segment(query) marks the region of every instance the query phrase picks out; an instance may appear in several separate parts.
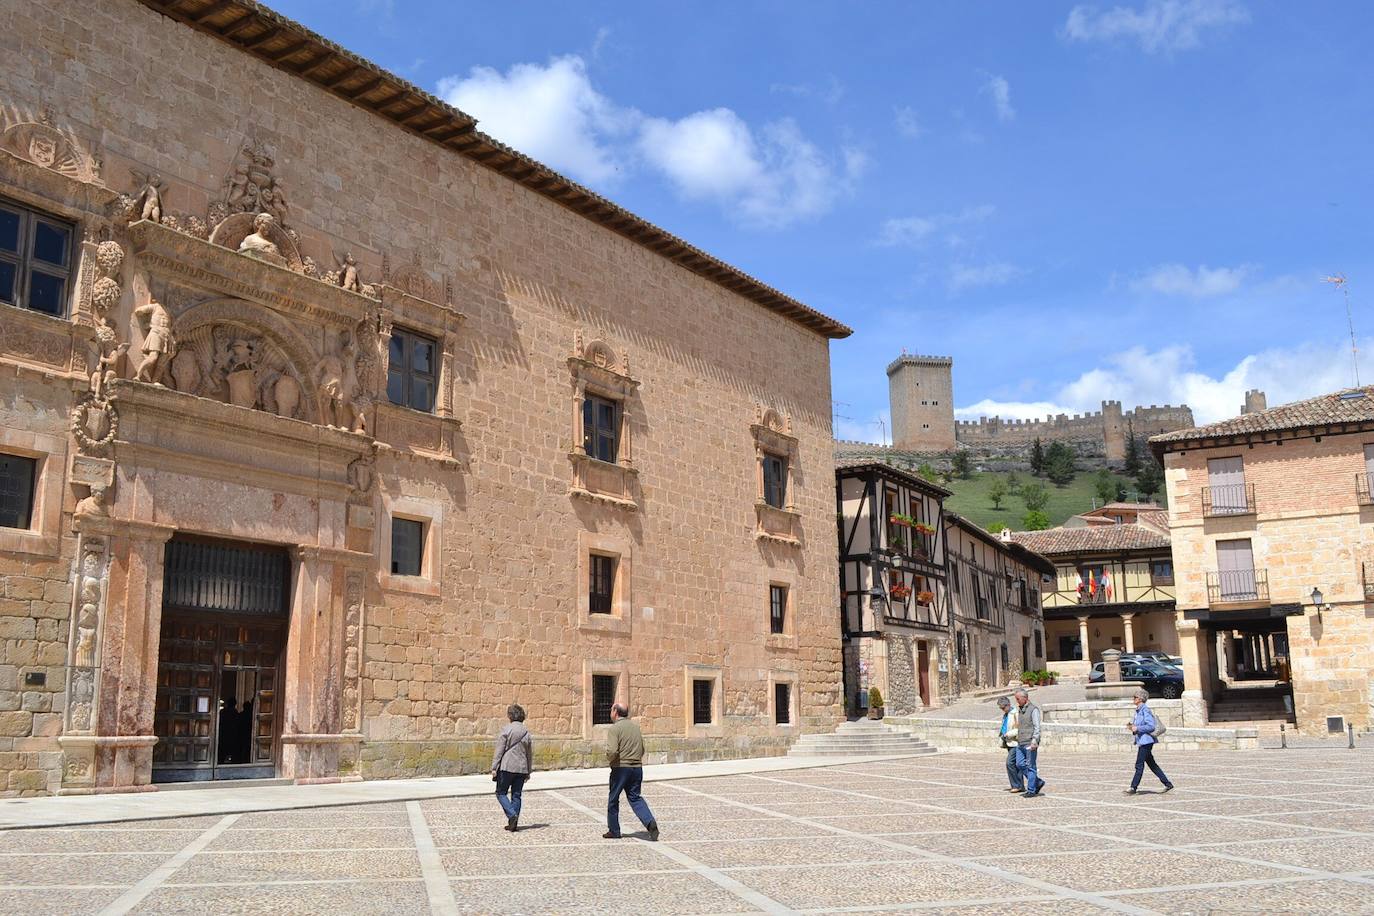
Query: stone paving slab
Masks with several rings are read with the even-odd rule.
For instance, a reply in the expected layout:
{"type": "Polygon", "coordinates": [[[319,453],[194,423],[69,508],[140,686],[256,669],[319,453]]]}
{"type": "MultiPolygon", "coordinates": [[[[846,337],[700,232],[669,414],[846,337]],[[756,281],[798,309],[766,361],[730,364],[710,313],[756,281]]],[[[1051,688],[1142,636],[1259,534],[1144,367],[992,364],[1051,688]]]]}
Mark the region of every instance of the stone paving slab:
{"type": "Polygon", "coordinates": [[[1180,788],[1169,795],[1121,796],[1119,760],[1047,752],[1040,763],[1051,794],[1031,801],[1005,793],[1001,755],[946,755],[650,780],[644,794],[662,825],[661,843],[649,843],[626,806],[621,806],[626,839],[603,841],[604,792],[599,785],[555,786],[552,778],[526,792],[521,831],[509,834],[486,781],[483,792],[328,807],[299,807],[149,820],[0,831],[0,900],[6,913],[352,914],[565,913],[689,914],[698,913],[902,912],[1055,914],[1124,913],[1374,913],[1374,771],[1360,758],[1304,753],[1302,780],[1285,775],[1278,752],[1161,752],[1161,762],[1180,788]]]}

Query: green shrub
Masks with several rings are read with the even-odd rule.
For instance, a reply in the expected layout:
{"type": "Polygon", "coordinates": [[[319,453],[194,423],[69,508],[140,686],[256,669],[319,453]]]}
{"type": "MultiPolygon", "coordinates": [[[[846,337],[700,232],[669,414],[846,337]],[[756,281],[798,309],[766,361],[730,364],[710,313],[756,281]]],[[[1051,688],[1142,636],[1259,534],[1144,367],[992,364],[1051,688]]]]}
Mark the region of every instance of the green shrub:
{"type": "Polygon", "coordinates": [[[870,708],[880,708],[884,706],[883,697],[879,689],[875,686],[870,688],[869,693],[869,704],[870,708]]]}

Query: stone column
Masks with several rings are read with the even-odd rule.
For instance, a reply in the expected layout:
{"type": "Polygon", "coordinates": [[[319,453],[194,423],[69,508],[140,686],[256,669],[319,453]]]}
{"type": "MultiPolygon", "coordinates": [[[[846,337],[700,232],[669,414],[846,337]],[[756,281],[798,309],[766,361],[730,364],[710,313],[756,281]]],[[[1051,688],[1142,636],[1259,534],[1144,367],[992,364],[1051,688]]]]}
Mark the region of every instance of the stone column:
{"type": "Polygon", "coordinates": [[[1091,667],[1092,663],[1092,655],[1089,643],[1088,616],[1077,617],[1079,628],[1080,640],[1083,660],[1091,667]]]}
{"type": "Polygon", "coordinates": [[[1184,619],[1182,612],[1178,612],[1177,626],[1185,680],[1185,688],[1182,698],[1183,724],[1187,727],[1200,727],[1207,724],[1207,711],[1212,691],[1211,676],[1202,669],[1212,655],[1204,646],[1208,632],[1200,627],[1197,621],[1184,619]]]}
{"type": "Polygon", "coordinates": [[[1124,647],[1126,653],[1134,653],[1133,618],[1135,614],[1122,614],[1121,617],[1123,623],[1124,639],[1124,647]]]}

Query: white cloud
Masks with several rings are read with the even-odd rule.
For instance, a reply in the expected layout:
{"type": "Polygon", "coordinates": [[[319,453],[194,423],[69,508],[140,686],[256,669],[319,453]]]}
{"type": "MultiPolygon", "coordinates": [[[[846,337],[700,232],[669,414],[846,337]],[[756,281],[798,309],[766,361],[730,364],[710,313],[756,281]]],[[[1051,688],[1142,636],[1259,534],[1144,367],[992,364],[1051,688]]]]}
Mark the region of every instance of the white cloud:
{"type": "MultiPolygon", "coordinates": [[[[985,400],[955,411],[960,417],[999,416],[1014,418],[1041,418],[1054,413],[1080,413],[1099,410],[1102,400],[1120,400],[1127,411],[1138,405],[1188,404],[1198,424],[1213,422],[1238,415],[1247,389],[1263,389],[1270,407],[1346,388],[1353,384],[1349,346],[1312,344],[1268,350],[1246,356],[1229,369],[1215,376],[1197,370],[1192,347],[1180,344],[1151,351],[1139,347],[1126,350],[1062,387],[1049,402],[1021,402],[985,400]]],[[[1374,341],[1365,341],[1361,349],[1374,348],[1374,341]]]]}
{"type": "Polygon", "coordinates": [[[947,284],[951,293],[956,293],[970,288],[1005,285],[1023,274],[1021,269],[1007,262],[998,261],[979,265],[955,264],[950,266],[947,284]]]}
{"type": "Polygon", "coordinates": [[[843,147],[831,155],[806,138],[794,120],[780,119],[754,128],[727,107],[699,111],[677,119],[650,116],[634,108],[619,105],[593,87],[583,58],[573,55],[551,59],[547,65],[517,64],[502,74],[490,68],[474,67],[466,78],[449,77],[439,81],[439,95],[478,118],[482,129],[504,142],[586,183],[604,186],[644,166],[664,176],[683,198],[711,200],[740,222],[759,226],[778,227],[828,211],[867,168],[868,155],[856,147],[843,147]]]}
{"type": "Polygon", "coordinates": [[[953,247],[964,241],[960,228],[983,222],[995,214],[995,207],[986,204],[967,208],[957,213],[937,214],[929,216],[913,216],[893,218],[883,221],[876,244],[886,247],[920,247],[939,231],[946,231],[945,242],[953,247]]]}
{"type": "Polygon", "coordinates": [[[1251,265],[1211,268],[1202,264],[1193,270],[1181,264],[1171,263],[1159,265],[1133,280],[1130,287],[1138,292],[1150,292],[1173,296],[1184,296],[1197,299],[1227,295],[1238,290],[1248,275],[1252,274],[1254,269],[1251,265]]]}
{"type": "Polygon", "coordinates": [[[991,97],[998,119],[1003,122],[1009,122],[1015,119],[1016,113],[1011,103],[1009,82],[1003,76],[985,73],[983,85],[981,91],[991,97]]]}
{"type": "Polygon", "coordinates": [[[640,117],[636,111],[618,106],[591,86],[583,60],[575,55],[551,59],[546,66],[525,63],[515,65],[504,75],[488,67],[474,67],[466,78],[448,77],[439,81],[438,93],[448,102],[479,119],[483,131],[533,157],[588,183],[607,183],[624,165],[616,142],[634,129],[640,117]]]}
{"type": "Polygon", "coordinates": [[[899,134],[910,139],[919,138],[924,132],[917,117],[916,112],[909,106],[899,106],[894,108],[894,123],[899,134]]]}
{"type": "Polygon", "coordinates": [[[1061,33],[1068,39],[1081,42],[1133,40],[1147,53],[1168,52],[1193,49],[1201,47],[1203,34],[1206,30],[1247,23],[1250,18],[1248,10],[1236,0],[1149,0],[1140,8],[1117,6],[1101,12],[1096,7],[1081,5],[1072,9],[1061,33]]]}

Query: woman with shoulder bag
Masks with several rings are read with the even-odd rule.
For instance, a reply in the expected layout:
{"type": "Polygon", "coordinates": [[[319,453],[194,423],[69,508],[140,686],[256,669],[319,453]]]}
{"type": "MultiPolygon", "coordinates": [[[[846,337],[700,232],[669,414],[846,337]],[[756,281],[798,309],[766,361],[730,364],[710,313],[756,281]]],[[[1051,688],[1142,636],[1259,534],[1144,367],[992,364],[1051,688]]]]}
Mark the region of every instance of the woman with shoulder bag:
{"type": "Polygon", "coordinates": [[[1146,765],[1163,784],[1165,793],[1173,790],[1174,786],[1154,759],[1153,754],[1154,747],[1166,730],[1165,726],[1159,722],[1147,705],[1149,694],[1144,688],[1137,688],[1132,696],[1135,709],[1133,719],[1127,726],[1133,735],[1137,751],[1134,775],[1130,788],[1123,793],[1127,795],[1136,795],[1146,765]]]}
{"type": "Polygon", "coordinates": [[[999,743],[1007,750],[1006,771],[1010,785],[1007,791],[1014,793],[1021,793],[1025,791],[1022,773],[1016,761],[1018,728],[1016,716],[1012,713],[1010,700],[1003,696],[996,701],[1003,714],[999,734],[999,743]]]}
{"type": "Polygon", "coordinates": [[[532,772],[532,737],[524,724],[525,712],[519,704],[512,704],[507,711],[509,722],[502,730],[496,740],[491,777],[496,784],[496,797],[507,817],[506,831],[517,832],[523,787],[532,772]]]}

